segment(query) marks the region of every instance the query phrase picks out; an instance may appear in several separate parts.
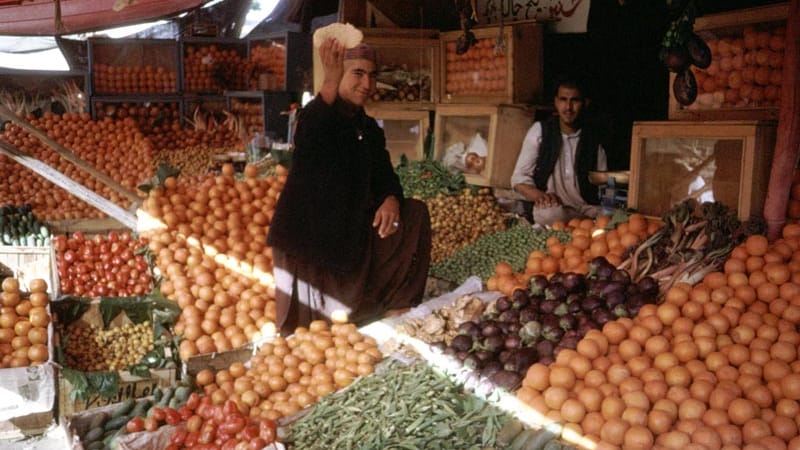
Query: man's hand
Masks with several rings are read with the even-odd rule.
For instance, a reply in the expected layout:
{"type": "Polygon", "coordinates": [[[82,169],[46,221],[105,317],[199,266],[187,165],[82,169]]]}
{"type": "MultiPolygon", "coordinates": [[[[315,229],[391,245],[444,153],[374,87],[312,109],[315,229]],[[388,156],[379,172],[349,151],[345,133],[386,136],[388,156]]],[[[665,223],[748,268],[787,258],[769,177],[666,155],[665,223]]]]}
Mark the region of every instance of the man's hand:
{"type": "Polygon", "coordinates": [[[525,184],[519,184],[514,186],[514,190],[522,195],[526,199],[534,204],[534,207],[541,208],[546,208],[561,205],[560,199],[553,193],[549,193],[542,191],[531,185],[525,184]]]}
{"type": "Polygon", "coordinates": [[[326,103],[333,104],[338,93],[338,86],[344,74],[344,54],[345,50],[344,46],[335,39],[329,38],[319,47],[319,52],[324,74],[323,83],[320,91],[326,103]]]}
{"type": "Polygon", "coordinates": [[[372,225],[377,230],[380,237],[384,238],[397,232],[400,226],[400,205],[398,200],[393,196],[387,196],[376,212],[372,225]]]}
{"type": "Polygon", "coordinates": [[[547,208],[561,205],[560,199],[553,193],[544,193],[537,199],[539,200],[534,201],[534,207],[539,208],[547,208]]]}

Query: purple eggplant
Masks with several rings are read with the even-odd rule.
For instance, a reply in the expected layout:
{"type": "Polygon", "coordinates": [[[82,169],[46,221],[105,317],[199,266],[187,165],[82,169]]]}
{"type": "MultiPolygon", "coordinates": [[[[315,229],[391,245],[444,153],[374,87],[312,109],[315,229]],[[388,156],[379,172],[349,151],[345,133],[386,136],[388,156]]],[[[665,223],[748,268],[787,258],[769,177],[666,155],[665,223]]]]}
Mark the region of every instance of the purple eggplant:
{"type": "Polygon", "coordinates": [[[491,360],[486,362],[481,370],[480,375],[484,377],[488,378],[498,371],[503,369],[503,364],[498,361],[491,360]]]}
{"type": "Polygon", "coordinates": [[[553,314],[560,317],[566,315],[568,312],[568,307],[566,303],[561,303],[553,310],[553,314]]]}
{"type": "Polygon", "coordinates": [[[615,319],[614,315],[608,310],[604,308],[598,308],[591,313],[592,320],[596,322],[601,326],[610,321],[615,319]]]}
{"type": "Polygon", "coordinates": [[[535,342],[540,338],[542,330],[541,324],[537,321],[530,321],[525,323],[519,331],[519,335],[522,339],[524,344],[527,345],[531,344],[535,342]]]}
{"type": "Polygon", "coordinates": [[[563,284],[559,283],[550,283],[545,290],[545,300],[555,300],[561,302],[565,299],[567,295],[567,291],[563,284]]]}
{"type": "Polygon", "coordinates": [[[539,315],[536,309],[530,306],[524,309],[519,312],[518,318],[520,323],[524,324],[531,321],[537,320],[539,315]]]}
{"type": "Polygon", "coordinates": [[[534,275],[530,280],[529,284],[530,288],[530,294],[533,296],[543,296],[544,292],[547,287],[549,283],[547,278],[543,275],[534,275]]]}
{"type": "Polygon", "coordinates": [[[520,323],[518,321],[516,322],[512,322],[508,324],[508,328],[507,333],[510,334],[518,335],[519,332],[522,327],[520,323]]]}
{"type": "Polygon", "coordinates": [[[517,335],[507,335],[504,341],[504,347],[507,349],[516,349],[521,347],[522,343],[522,342],[521,338],[517,335]]]}
{"type": "Polygon", "coordinates": [[[580,324],[577,329],[578,333],[581,337],[586,335],[590,330],[595,329],[599,329],[600,325],[592,319],[588,319],[588,320],[580,324]]]}
{"type": "Polygon", "coordinates": [[[490,381],[496,385],[499,388],[509,391],[513,391],[521,384],[522,378],[518,373],[516,373],[504,370],[500,370],[494,374],[490,377],[490,381]]]}
{"type": "Polygon", "coordinates": [[[538,360],[538,354],[534,348],[528,347],[514,350],[502,369],[512,372],[520,373],[524,371],[538,360]]]}
{"type": "Polygon", "coordinates": [[[624,304],[626,308],[631,317],[635,316],[639,311],[644,304],[646,304],[644,298],[641,294],[637,294],[628,298],[624,304]]]}
{"type": "Polygon", "coordinates": [[[580,340],[580,338],[576,336],[565,336],[554,349],[554,354],[557,355],[560,350],[565,349],[571,349],[573,350],[577,348],[577,345],[580,340]]]}
{"type": "Polygon", "coordinates": [[[690,37],[686,43],[686,48],[692,63],[699,68],[704,69],[708,68],[712,61],[712,54],[707,44],[701,37],[694,33],[691,33],[690,37]]]}
{"type": "Polygon", "coordinates": [[[563,316],[559,320],[559,325],[562,330],[567,331],[577,329],[578,321],[574,315],[568,314],[563,316]]]}
{"type": "Polygon", "coordinates": [[[600,297],[596,295],[590,294],[585,297],[582,302],[581,305],[583,312],[587,314],[591,314],[596,309],[603,306],[603,301],[600,297]]]}
{"type": "Polygon", "coordinates": [[[480,336],[480,328],[476,322],[470,321],[466,321],[459,325],[457,330],[459,334],[475,337],[480,336]]]}
{"type": "Polygon", "coordinates": [[[606,298],[610,293],[617,292],[624,293],[627,286],[619,282],[609,280],[603,287],[600,294],[601,298],[606,298]]]}
{"type": "Polygon", "coordinates": [[[511,307],[516,310],[521,309],[525,307],[529,304],[529,296],[526,290],[522,289],[517,289],[513,292],[511,300],[512,302],[511,307]]]}
{"type": "Polygon", "coordinates": [[[503,312],[497,317],[497,321],[503,323],[512,322],[510,321],[518,320],[518,315],[516,311],[512,310],[507,310],[503,312]]]}
{"type": "Polygon", "coordinates": [[[557,320],[554,325],[543,325],[542,332],[542,338],[552,342],[558,342],[563,337],[564,331],[560,327],[557,320]]]}
{"type": "Polygon", "coordinates": [[[451,342],[451,347],[457,351],[455,352],[466,352],[470,350],[473,346],[473,337],[466,335],[460,334],[455,336],[451,342]]]}
{"type": "Polygon", "coordinates": [[[486,320],[481,326],[481,335],[485,337],[493,336],[501,334],[501,330],[498,326],[496,321],[492,320],[486,320]]]}
{"type": "Polygon", "coordinates": [[[470,354],[463,360],[463,364],[465,368],[472,370],[480,370],[483,364],[483,362],[474,354],[470,354]]]}
{"type": "Polygon", "coordinates": [[[603,257],[595,257],[588,263],[589,271],[589,278],[601,280],[606,280],[610,279],[611,275],[616,268],[611,264],[603,257]]]}
{"type": "Polygon", "coordinates": [[[564,275],[562,283],[566,289],[568,293],[572,293],[581,292],[585,289],[585,277],[581,274],[571,272],[564,275]]]}
{"type": "Polygon", "coordinates": [[[553,356],[553,350],[555,346],[554,343],[548,340],[540,340],[535,346],[535,348],[540,357],[553,356]]]}
{"type": "Polygon", "coordinates": [[[549,280],[549,284],[556,283],[563,283],[563,279],[565,274],[559,271],[560,272],[556,272],[550,276],[549,280]]]}
{"type": "Polygon", "coordinates": [[[511,354],[511,350],[504,350],[499,353],[497,359],[501,364],[505,364],[506,360],[507,361],[511,354]]]}
{"type": "Polygon", "coordinates": [[[632,295],[639,294],[640,290],[637,284],[633,283],[626,285],[625,292],[626,296],[630,296],[632,295]]]}
{"type": "Polygon", "coordinates": [[[623,304],[626,300],[626,295],[619,291],[617,291],[608,294],[605,298],[605,303],[607,308],[613,308],[618,305],[623,304]]]}
{"type": "Polygon", "coordinates": [[[555,358],[551,355],[547,355],[549,356],[541,356],[539,360],[540,363],[547,366],[551,365],[554,362],[555,358]]]}
{"type": "Polygon", "coordinates": [[[491,359],[495,356],[494,353],[486,350],[477,350],[473,355],[477,357],[481,362],[482,364],[491,359]]]}
{"type": "Polygon", "coordinates": [[[577,299],[567,303],[567,307],[569,315],[570,314],[580,314],[581,312],[581,300],[577,299]]]}
{"type": "Polygon", "coordinates": [[[626,285],[631,283],[631,278],[627,271],[622,269],[617,269],[613,271],[610,279],[613,281],[621,282],[626,285]]]}
{"type": "Polygon", "coordinates": [[[504,345],[504,339],[500,334],[491,336],[485,338],[481,347],[482,348],[490,352],[497,352],[503,349],[504,345]]]}
{"type": "Polygon", "coordinates": [[[510,309],[512,303],[510,298],[505,296],[500,296],[495,302],[495,307],[497,311],[501,313],[510,309]]]}
{"type": "Polygon", "coordinates": [[[630,315],[628,310],[625,305],[626,304],[619,304],[613,308],[612,311],[613,315],[617,317],[617,318],[624,317],[629,317],[630,315]]]}
{"type": "Polygon", "coordinates": [[[637,285],[640,292],[646,296],[651,297],[657,296],[659,292],[659,286],[656,280],[649,276],[646,276],[638,281],[637,285]]]}
{"type": "Polygon", "coordinates": [[[539,310],[540,314],[552,314],[553,312],[560,303],[555,300],[543,300],[539,305],[539,310]]]}

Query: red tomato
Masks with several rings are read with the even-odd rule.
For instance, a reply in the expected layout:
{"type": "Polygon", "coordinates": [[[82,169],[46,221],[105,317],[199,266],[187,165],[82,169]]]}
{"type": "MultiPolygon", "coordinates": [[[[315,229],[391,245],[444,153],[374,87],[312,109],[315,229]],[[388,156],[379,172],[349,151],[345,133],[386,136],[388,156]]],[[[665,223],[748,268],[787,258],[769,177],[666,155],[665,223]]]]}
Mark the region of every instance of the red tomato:
{"type": "Polygon", "coordinates": [[[214,442],[216,435],[216,425],[212,422],[207,422],[203,424],[200,430],[200,435],[198,439],[198,443],[204,444],[208,444],[214,442]]]}
{"type": "Polygon", "coordinates": [[[196,432],[188,432],[184,441],[184,446],[187,448],[192,448],[198,443],[199,435],[199,431],[194,431],[196,432]]]}
{"type": "Polygon", "coordinates": [[[193,410],[189,408],[184,405],[179,408],[178,411],[182,420],[187,420],[194,415],[194,414],[193,410]]]}
{"type": "Polygon", "coordinates": [[[166,415],[165,422],[170,425],[175,425],[179,424],[182,420],[180,415],[176,409],[172,408],[168,408],[164,410],[166,415]]]}
{"type": "Polygon", "coordinates": [[[194,411],[197,409],[200,404],[201,400],[199,394],[195,392],[194,392],[190,394],[189,398],[188,398],[185,406],[189,408],[194,411]]]}
{"type": "Polygon", "coordinates": [[[180,450],[181,447],[179,445],[170,443],[165,449],[166,450],[180,450]]]}
{"type": "Polygon", "coordinates": [[[203,419],[208,420],[214,416],[214,407],[209,404],[201,403],[196,410],[196,414],[202,417],[203,419]]]}
{"type": "Polygon", "coordinates": [[[159,407],[153,407],[150,412],[150,416],[157,420],[160,423],[165,421],[166,419],[166,414],[163,408],[159,407]]]}
{"type": "Polygon", "coordinates": [[[262,450],[269,442],[259,437],[249,442],[248,446],[248,450],[262,450]]]}
{"type": "Polygon", "coordinates": [[[221,445],[221,450],[235,450],[235,448],[238,443],[238,442],[235,438],[231,438],[227,440],[221,445]]]}
{"type": "Polygon", "coordinates": [[[275,421],[268,419],[261,419],[259,425],[259,436],[267,442],[265,443],[270,443],[274,442],[276,436],[277,430],[277,425],[275,421]]]}
{"type": "Polygon", "coordinates": [[[225,415],[229,417],[230,416],[234,414],[239,415],[240,413],[237,404],[232,400],[226,400],[224,403],[223,407],[223,411],[225,415]]]}
{"type": "Polygon", "coordinates": [[[127,422],[126,427],[126,431],[129,433],[139,432],[145,430],[144,423],[144,419],[140,417],[135,417],[127,422]]]}
{"type": "Polygon", "coordinates": [[[246,426],[240,433],[239,436],[241,439],[249,441],[259,436],[259,426],[250,424],[246,426]]]}
{"type": "Polygon", "coordinates": [[[147,431],[151,431],[149,432],[156,431],[159,427],[159,423],[153,416],[146,418],[144,421],[144,429],[147,431]]]}
{"type": "Polygon", "coordinates": [[[182,428],[178,428],[172,436],[170,443],[179,446],[183,445],[187,437],[188,432],[182,428]]]}
{"type": "Polygon", "coordinates": [[[231,435],[235,435],[244,429],[247,424],[247,420],[242,417],[232,416],[225,422],[219,426],[219,431],[223,433],[231,435]]]}

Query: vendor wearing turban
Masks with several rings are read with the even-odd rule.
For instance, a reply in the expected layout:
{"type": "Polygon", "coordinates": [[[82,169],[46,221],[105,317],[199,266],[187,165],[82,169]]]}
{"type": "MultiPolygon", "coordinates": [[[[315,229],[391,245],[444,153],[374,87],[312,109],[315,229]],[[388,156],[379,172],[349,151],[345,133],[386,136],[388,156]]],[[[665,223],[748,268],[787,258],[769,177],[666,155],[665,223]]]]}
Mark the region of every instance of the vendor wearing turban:
{"type": "Polygon", "coordinates": [[[267,239],[267,244],[273,247],[273,260],[276,285],[276,322],[284,336],[316,319],[330,318],[360,323],[412,306],[422,300],[430,259],[430,221],[425,203],[405,198],[399,180],[392,167],[383,132],[374,119],[366,115],[363,107],[375,89],[376,50],[362,44],[347,50],[334,39],[327,39],[319,48],[325,78],[319,93],[301,112],[294,138],[296,147],[290,172],[278,201],[267,239]]]}

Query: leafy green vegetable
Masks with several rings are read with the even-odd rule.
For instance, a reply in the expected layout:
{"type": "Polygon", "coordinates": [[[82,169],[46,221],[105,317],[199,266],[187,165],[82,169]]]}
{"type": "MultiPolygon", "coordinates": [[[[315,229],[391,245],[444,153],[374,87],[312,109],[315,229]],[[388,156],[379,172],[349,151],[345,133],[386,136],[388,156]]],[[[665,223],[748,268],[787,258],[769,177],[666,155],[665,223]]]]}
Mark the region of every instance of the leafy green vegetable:
{"type": "Polygon", "coordinates": [[[395,169],[398,176],[406,197],[412,197],[424,199],[434,197],[438,194],[452,195],[460,193],[467,185],[462,173],[452,173],[443,165],[439,162],[431,159],[417,160],[411,161],[402,154],[401,161],[395,169]]]}
{"type": "Polygon", "coordinates": [[[72,390],[70,394],[71,399],[87,400],[89,396],[96,393],[105,398],[110,398],[116,395],[119,389],[120,378],[118,372],[84,372],[64,367],[61,371],[62,375],[72,386],[72,390]]]}

